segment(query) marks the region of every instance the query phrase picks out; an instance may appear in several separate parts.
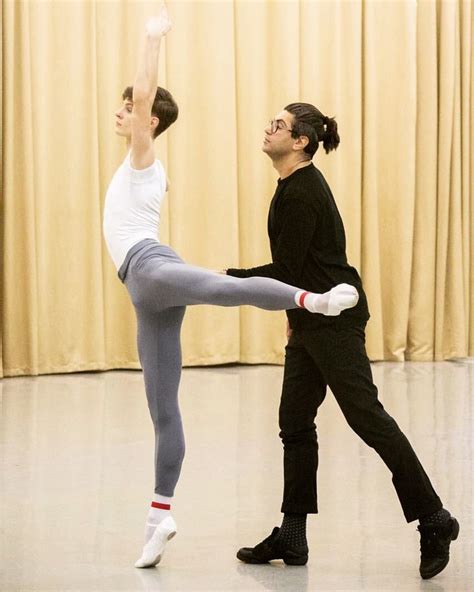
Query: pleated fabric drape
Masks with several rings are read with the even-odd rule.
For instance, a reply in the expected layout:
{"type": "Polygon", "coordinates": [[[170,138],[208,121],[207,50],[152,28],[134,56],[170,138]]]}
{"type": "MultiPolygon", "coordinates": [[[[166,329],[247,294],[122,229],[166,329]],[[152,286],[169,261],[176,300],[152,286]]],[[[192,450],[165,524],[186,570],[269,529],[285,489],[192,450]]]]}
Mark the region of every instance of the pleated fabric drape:
{"type": "MultiPolygon", "coordinates": [[[[309,101],[338,121],[341,138],[339,150],[328,155],[321,149],[314,160],[331,185],[345,223],[349,261],[361,271],[372,315],[367,332],[367,350],[373,360],[436,360],[474,355],[474,324],[473,69],[473,9],[470,0],[330,1],[174,1],[167,2],[175,26],[163,45],[159,81],[173,93],[180,107],[180,118],[157,143],[157,154],[167,169],[171,187],[162,215],[161,240],[175,248],[186,261],[213,269],[261,264],[270,260],[265,218],[278,176],[260,149],[265,122],[291,101],[309,101]]],[[[106,251],[101,232],[102,207],[108,182],[126,153],[123,141],[114,135],[114,110],[120,105],[123,88],[133,82],[144,20],[156,11],[157,2],[113,1],[7,1],[2,2],[2,108],[1,329],[1,376],[138,367],[133,309],[106,251]]],[[[285,315],[250,308],[232,309],[189,306],[183,330],[184,363],[188,365],[230,363],[281,363],[285,344],[285,315]]]]}

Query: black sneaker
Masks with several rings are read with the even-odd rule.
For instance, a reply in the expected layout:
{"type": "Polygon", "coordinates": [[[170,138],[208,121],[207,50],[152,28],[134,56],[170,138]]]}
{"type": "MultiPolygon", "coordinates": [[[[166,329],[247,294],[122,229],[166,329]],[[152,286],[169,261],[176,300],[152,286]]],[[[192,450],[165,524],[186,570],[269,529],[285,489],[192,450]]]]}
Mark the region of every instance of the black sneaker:
{"type": "Polygon", "coordinates": [[[419,525],[421,557],[420,568],[420,574],[423,579],[428,579],[433,577],[442,571],[447,565],[449,561],[449,547],[451,542],[457,539],[460,527],[458,522],[455,518],[450,517],[445,524],[431,524],[419,525]]]}
{"type": "Polygon", "coordinates": [[[263,564],[275,559],[282,559],[288,565],[305,565],[308,560],[308,549],[307,545],[299,547],[292,547],[280,540],[279,533],[280,529],[275,527],[270,536],[252,548],[243,547],[237,553],[237,558],[246,563],[257,564],[263,564]]]}

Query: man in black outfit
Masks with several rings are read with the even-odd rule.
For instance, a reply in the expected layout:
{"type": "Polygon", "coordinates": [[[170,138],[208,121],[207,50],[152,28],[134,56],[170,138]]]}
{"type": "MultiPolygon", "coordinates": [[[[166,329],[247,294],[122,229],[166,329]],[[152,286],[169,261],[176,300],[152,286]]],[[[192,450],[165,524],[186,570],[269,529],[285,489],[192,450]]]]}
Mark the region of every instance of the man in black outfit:
{"type": "Polygon", "coordinates": [[[236,557],[247,563],[264,563],[273,559],[282,559],[289,565],[303,565],[307,563],[306,514],[318,512],[316,481],[318,462],[318,444],[314,420],[329,386],[350,426],[367,444],[375,449],[392,473],[392,479],[407,522],[420,520],[421,550],[420,574],[425,579],[433,577],[446,567],[449,560],[449,544],[458,537],[459,524],[442,505],[412,447],[394,420],[384,409],[378,398],[365,348],[365,327],[369,317],[367,301],[358,272],[347,263],[344,226],[331,191],[322,174],[311,162],[321,140],[327,153],[338,147],[339,141],[336,120],[325,116],[313,106],[305,103],[293,103],[284,108],[266,128],[263,150],[271,159],[280,176],[269,210],[268,227],[273,263],[249,269],[228,269],[225,273],[238,277],[262,276],[277,279],[313,292],[326,292],[339,283],[351,284],[359,290],[359,302],[355,307],[345,310],[337,318],[310,314],[303,309],[287,310],[289,325],[283,386],[279,414],[280,434],[284,447],[284,492],[281,510],[284,514],[282,525],[256,547],[239,549],[236,557]]]}

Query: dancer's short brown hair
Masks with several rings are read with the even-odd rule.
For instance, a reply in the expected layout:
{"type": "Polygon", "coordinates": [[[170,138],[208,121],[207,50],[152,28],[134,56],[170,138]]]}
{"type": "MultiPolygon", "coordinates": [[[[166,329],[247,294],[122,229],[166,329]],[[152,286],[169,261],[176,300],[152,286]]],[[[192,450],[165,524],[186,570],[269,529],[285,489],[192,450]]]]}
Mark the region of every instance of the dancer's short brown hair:
{"type": "MultiPolygon", "coordinates": [[[[158,87],[152,107],[151,114],[159,118],[159,123],[157,127],[154,131],[154,138],[155,138],[162,133],[173,123],[177,120],[179,111],[177,104],[169,91],[161,87],[158,87]]],[[[133,87],[129,86],[124,91],[121,99],[133,101],[133,87]]]]}

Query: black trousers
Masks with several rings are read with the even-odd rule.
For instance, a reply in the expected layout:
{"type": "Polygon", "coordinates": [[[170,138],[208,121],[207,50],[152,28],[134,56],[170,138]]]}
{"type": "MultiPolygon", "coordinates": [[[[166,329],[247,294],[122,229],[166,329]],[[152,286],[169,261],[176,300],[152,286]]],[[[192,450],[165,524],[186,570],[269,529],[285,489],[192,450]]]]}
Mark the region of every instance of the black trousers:
{"type": "Polygon", "coordinates": [[[349,326],[339,318],[334,323],[316,330],[294,330],[286,348],[286,355],[283,388],[279,412],[280,434],[284,447],[284,488],[282,513],[318,513],[316,476],[318,465],[318,447],[315,418],[329,386],[350,427],[370,446],[375,449],[392,473],[392,479],[406,519],[409,522],[437,511],[443,506],[411,445],[394,420],[384,409],[378,398],[365,348],[365,324],[349,326]]]}

